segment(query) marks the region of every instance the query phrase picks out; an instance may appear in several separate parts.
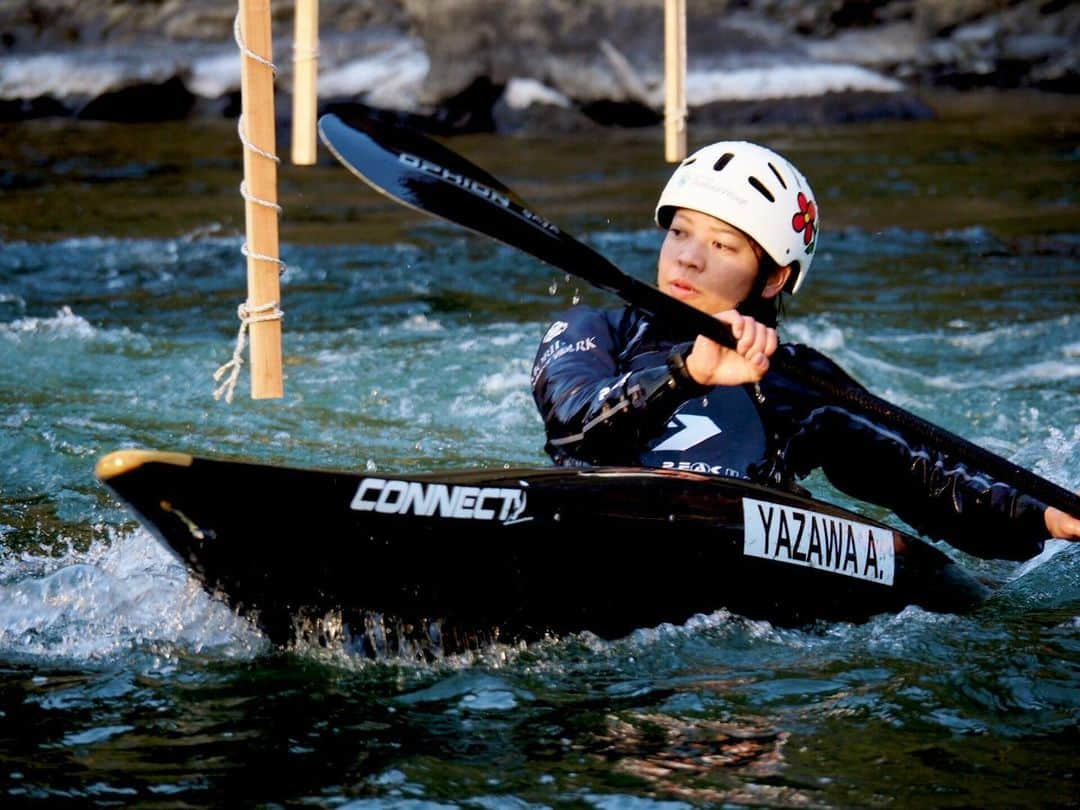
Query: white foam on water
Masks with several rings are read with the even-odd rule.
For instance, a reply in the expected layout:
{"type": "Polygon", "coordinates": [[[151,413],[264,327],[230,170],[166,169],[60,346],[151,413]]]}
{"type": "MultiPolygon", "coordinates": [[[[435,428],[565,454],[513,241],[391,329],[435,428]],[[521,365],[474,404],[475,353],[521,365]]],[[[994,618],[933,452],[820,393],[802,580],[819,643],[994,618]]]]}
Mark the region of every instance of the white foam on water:
{"type": "Polygon", "coordinates": [[[784,342],[804,343],[824,353],[840,350],[845,346],[845,340],[844,333],[839,327],[823,321],[819,318],[797,320],[783,324],[783,338],[784,342]]]}
{"type": "Polygon", "coordinates": [[[1064,625],[1080,620],[1075,608],[1080,602],[1080,548],[1076,542],[1058,539],[1048,539],[1045,544],[1042,552],[1007,571],[1001,579],[1002,585],[995,594],[994,600],[1010,613],[1025,614],[1033,610],[1054,611],[1062,610],[1071,616],[1064,620],[1064,625]]]}
{"type": "Polygon", "coordinates": [[[17,340],[26,335],[32,335],[50,337],[72,337],[82,339],[88,339],[96,336],[98,332],[88,321],[74,313],[70,306],[64,305],[51,317],[40,317],[30,316],[18,319],[6,324],[0,324],[0,335],[9,336],[17,340]]]}
{"type": "Polygon", "coordinates": [[[1012,577],[1014,579],[1019,579],[1045,564],[1059,554],[1071,548],[1071,542],[1066,540],[1058,539],[1053,539],[1047,541],[1042,552],[1034,557],[1026,561],[1016,569],[1012,577]]]}
{"type": "Polygon", "coordinates": [[[144,529],[126,533],[111,530],[107,539],[94,541],[86,552],[70,549],[59,557],[9,556],[0,561],[0,654],[80,661],[100,661],[148,651],[167,656],[182,652],[211,652],[229,657],[249,657],[266,648],[264,637],[222,603],[212,598],[190,577],[182,564],[144,529]]]}
{"type": "Polygon", "coordinates": [[[445,327],[438,319],[430,317],[425,314],[416,314],[408,317],[394,328],[409,332],[425,334],[445,331],[445,327]]]}
{"type": "MultiPolygon", "coordinates": [[[[102,344],[108,346],[122,346],[128,350],[144,353],[150,352],[150,341],[144,336],[133,332],[126,327],[115,329],[103,329],[96,327],[83,317],[72,310],[71,305],[63,305],[51,316],[25,316],[6,323],[0,323],[0,345],[6,342],[14,344],[24,351],[28,348],[44,351],[52,344],[63,344],[69,341],[102,344]]],[[[27,352],[28,359],[34,356],[27,352]]]]}

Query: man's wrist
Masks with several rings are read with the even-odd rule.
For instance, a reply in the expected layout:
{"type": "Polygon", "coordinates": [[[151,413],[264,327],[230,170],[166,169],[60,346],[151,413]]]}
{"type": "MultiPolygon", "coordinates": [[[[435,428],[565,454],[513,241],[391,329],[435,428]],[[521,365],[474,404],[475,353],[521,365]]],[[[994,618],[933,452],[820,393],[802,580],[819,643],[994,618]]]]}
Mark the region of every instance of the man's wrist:
{"type": "Polygon", "coordinates": [[[676,346],[667,356],[666,362],[671,375],[671,387],[703,392],[709,389],[709,386],[701,384],[695,380],[687,365],[687,358],[692,350],[693,345],[676,346]]]}

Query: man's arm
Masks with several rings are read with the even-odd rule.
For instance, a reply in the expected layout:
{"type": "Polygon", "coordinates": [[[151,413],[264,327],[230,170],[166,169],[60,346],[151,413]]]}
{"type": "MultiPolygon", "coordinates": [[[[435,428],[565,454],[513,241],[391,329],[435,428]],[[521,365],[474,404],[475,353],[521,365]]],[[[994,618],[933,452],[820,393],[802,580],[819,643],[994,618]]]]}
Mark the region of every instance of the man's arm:
{"type": "Polygon", "coordinates": [[[691,397],[704,394],[709,388],[696,384],[686,371],[684,357],[689,345],[669,354],[656,353],[640,367],[625,371],[616,358],[633,336],[633,326],[644,326],[640,318],[619,322],[613,314],[581,308],[566,313],[548,332],[537,353],[532,376],[534,398],[546,426],[548,452],[559,462],[568,457],[591,464],[637,464],[647,439],[658,433],[677,407],[691,397]]]}

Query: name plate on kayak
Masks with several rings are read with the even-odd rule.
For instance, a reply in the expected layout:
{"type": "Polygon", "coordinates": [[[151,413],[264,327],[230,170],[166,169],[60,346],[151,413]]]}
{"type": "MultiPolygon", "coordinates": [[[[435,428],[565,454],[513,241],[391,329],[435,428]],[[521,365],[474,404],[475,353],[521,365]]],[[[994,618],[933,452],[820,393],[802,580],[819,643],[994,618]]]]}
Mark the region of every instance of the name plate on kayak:
{"type": "Polygon", "coordinates": [[[743,497],[744,529],[744,555],[822,570],[892,586],[895,571],[894,532],[884,528],[809,510],[743,497]]]}

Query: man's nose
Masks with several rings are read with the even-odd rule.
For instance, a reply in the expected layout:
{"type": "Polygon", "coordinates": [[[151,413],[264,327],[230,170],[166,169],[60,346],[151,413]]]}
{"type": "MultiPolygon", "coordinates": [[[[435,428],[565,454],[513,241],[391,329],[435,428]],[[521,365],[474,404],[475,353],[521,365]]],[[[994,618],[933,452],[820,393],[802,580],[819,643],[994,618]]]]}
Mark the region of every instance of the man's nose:
{"type": "Polygon", "coordinates": [[[704,268],[704,256],[705,258],[704,246],[698,240],[687,240],[681,248],[678,258],[680,263],[685,266],[697,270],[704,268]]]}

